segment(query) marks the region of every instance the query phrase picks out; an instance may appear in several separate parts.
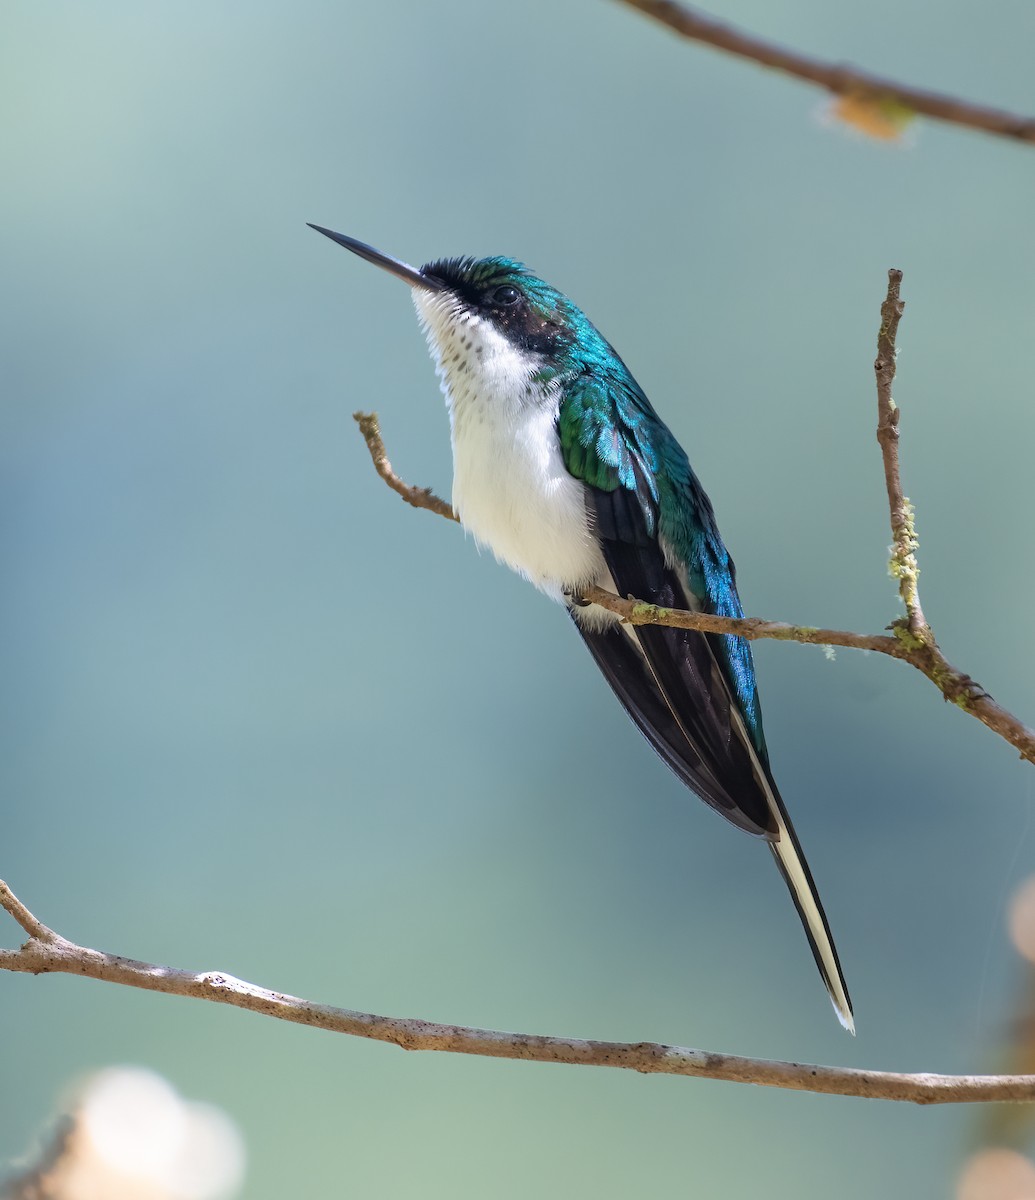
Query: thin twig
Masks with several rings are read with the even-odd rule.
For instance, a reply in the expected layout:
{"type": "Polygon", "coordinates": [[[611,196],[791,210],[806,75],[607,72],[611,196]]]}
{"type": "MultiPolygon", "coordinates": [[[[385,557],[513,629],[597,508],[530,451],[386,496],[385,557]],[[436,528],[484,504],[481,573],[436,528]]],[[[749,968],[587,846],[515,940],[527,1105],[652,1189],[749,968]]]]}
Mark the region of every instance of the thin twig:
{"type": "Polygon", "coordinates": [[[420,488],[404,483],[394,471],[388,458],[380,431],[378,416],[374,413],[355,412],[353,417],[366,441],[376,471],[389,487],[402,497],[405,502],[416,508],[426,509],[450,520],[459,521],[451,506],[436,496],[431,488],[420,488]]]}
{"type": "Polygon", "coordinates": [[[908,661],[909,652],[898,639],[885,635],[870,635],[769,621],[759,618],[727,618],[701,612],[674,609],[646,603],[632,598],[624,599],[600,587],[588,587],[582,590],[580,599],[594,603],[614,613],[631,625],[661,625],[710,633],[736,634],[749,640],[768,639],[873,651],[908,661]]]}
{"type": "MultiPolygon", "coordinates": [[[[32,938],[17,950],[0,950],[0,969],[36,974],[65,973],[146,990],[222,1003],[270,1017],[334,1032],[390,1043],[404,1049],[448,1052],[495,1058],[617,1068],[646,1073],[689,1076],[818,1093],[931,1104],[972,1102],[1035,1101],[1035,1076],[954,1076],[873,1071],[758,1059],[650,1042],[626,1043],[506,1032],[379,1015],[324,1005],[250,984],[218,970],[198,973],[130,959],[83,947],[58,936],[53,943],[32,938]]],[[[26,910],[6,885],[1,885],[0,902],[20,923],[26,910]]]]}
{"type": "MultiPolygon", "coordinates": [[[[633,597],[623,598],[600,588],[586,588],[582,598],[614,612],[632,625],[662,625],[714,633],[734,633],[751,640],[770,639],[874,651],[910,664],[932,681],[946,699],[976,718],[1016,748],[1023,758],[1035,764],[1035,732],[995,702],[980,684],[950,663],[942,654],[920,608],[917,578],[919,571],[915,555],[917,545],[911,504],[902,492],[898,453],[900,412],[890,394],[895,362],[897,329],[904,307],[900,297],[901,271],[891,269],[882,314],[875,365],[878,395],[878,439],[882,448],[893,538],[891,565],[907,610],[906,618],[893,621],[889,627],[893,635],[867,635],[753,618],[736,619],[656,606],[633,597]]],[[[394,472],[387,457],[376,414],[354,413],[380,478],[413,506],[431,510],[454,521],[458,519],[452,508],[429,489],[417,489],[406,484],[394,472]]]]}
{"type": "Polygon", "coordinates": [[[823,62],[773,44],[702,14],[672,0],[621,0],[626,4],[655,19],[687,39],[694,40],[817,85],[836,95],[881,101],[890,100],[904,109],[938,120],[1029,143],[1035,143],[1035,118],[1010,113],[943,94],[920,89],[840,64],[823,62]]]}
{"type": "Polygon", "coordinates": [[[6,883],[0,880],[0,906],[10,914],[30,937],[42,943],[53,943],[60,940],[56,933],[36,918],[18,899],[9,888],[6,883]]]}
{"type": "Polygon", "coordinates": [[[899,430],[900,412],[892,396],[892,386],[896,371],[896,340],[898,327],[904,310],[904,303],[900,298],[902,271],[892,268],[888,274],[888,293],[882,305],[875,370],[878,400],[877,440],[881,447],[893,540],[890,561],[890,572],[899,582],[899,591],[906,609],[908,631],[919,642],[933,645],[934,638],[921,609],[918,587],[919,569],[915,553],[919,545],[915,529],[915,514],[911,503],[902,491],[899,457],[899,430]]]}
{"type": "Polygon", "coordinates": [[[976,681],[953,666],[942,653],[921,608],[918,586],[919,567],[916,555],[918,544],[913,506],[902,488],[899,453],[901,413],[891,394],[896,368],[898,326],[905,308],[900,293],[903,272],[892,268],[888,273],[888,288],[882,305],[875,368],[878,402],[877,440],[881,448],[893,541],[889,565],[891,573],[898,581],[900,596],[906,609],[906,618],[894,620],[889,628],[908,653],[900,656],[917,668],[940,689],[944,697],[974,716],[1017,748],[1023,758],[1035,763],[1035,733],[994,701],[976,681]]]}

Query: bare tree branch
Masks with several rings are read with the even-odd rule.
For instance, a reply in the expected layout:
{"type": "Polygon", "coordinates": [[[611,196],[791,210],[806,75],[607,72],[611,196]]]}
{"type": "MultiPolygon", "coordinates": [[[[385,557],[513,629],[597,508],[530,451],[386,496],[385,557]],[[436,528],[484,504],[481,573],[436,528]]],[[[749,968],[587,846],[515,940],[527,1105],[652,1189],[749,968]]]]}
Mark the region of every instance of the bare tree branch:
{"type": "MultiPolygon", "coordinates": [[[[898,452],[900,412],[890,392],[895,372],[896,336],[904,305],[900,297],[902,272],[892,268],[882,308],[875,365],[878,399],[878,441],[881,445],[893,540],[890,566],[906,608],[906,617],[897,619],[888,627],[894,636],[861,634],[750,618],[737,619],[661,607],[630,597],[624,599],[598,587],[586,588],[581,598],[612,611],[633,625],[662,625],[714,633],[733,633],[751,640],[768,639],[868,650],[907,662],[927,677],[949,701],[976,718],[1016,748],[1022,758],[1035,763],[1035,732],[993,700],[980,684],[946,660],[920,607],[918,588],[917,540],[912,506],[902,490],[898,452]]],[[[410,504],[457,521],[453,508],[430,490],[413,488],[397,477],[388,460],[376,414],[354,413],[379,476],[410,504]]]]}
{"type": "Polygon", "coordinates": [[[0,903],[26,930],[30,927],[52,934],[50,939],[33,935],[17,950],[0,949],[0,969],[36,974],[65,973],[157,992],[223,1003],[266,1016],[334,1032],[390,1043],[408,1050],[444,1051],[485,1057],[634,1070],[638,1072],[689,1076],[818,1093],[931,1104],[972,1102],[1035,1101],[1035,1076],[955,1076],[872,1071],[757,1059],[650,1042],[624,1043],[497,1031],[372,1014],[324,1005],[256,986],[217,970],[198,973],[134,960],[77,945],[53,933],[33,916],[1,880],[0,903]]]}
{"type": "Polygon", "coordinates": [[[1035,118],[1017,115],[943,94],[920,89],[840,64],[823,62],[770,43],[693,10],[673,0],[622,0],[625,4],[653,18],[687,39],[694,40],[817,85],[836,95],[880,102],[890,100],[902,108],[931,118],[1028,143],[1035,143],[1035,118]]]}

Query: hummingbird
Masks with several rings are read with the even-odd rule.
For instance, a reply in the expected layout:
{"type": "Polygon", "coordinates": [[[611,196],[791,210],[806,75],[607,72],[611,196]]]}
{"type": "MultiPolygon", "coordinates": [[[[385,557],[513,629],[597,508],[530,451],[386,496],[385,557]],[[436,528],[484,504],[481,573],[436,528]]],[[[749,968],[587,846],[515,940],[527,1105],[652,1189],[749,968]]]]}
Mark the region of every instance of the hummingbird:
{"type": "Polygon", "coordinates": [[[851,1002],[820,897],[770,767],[750,645],[743,637],[658,626],[632,626],[581,596],[592,585],[664,607],[743,617],[732,560],[719,534],[712,505],[683,451],[613,347],[569,298],[518,262],[505,257],[439,259],[417,269],[353,238],[313,224],[314,230],[407,283],[434,362],[449,413],[454,471],[452,504],[465,530],[507,565],[565,607],[591,655],[630,718],[679,780],[730,823],[767,843],[793,900],[836,1014],[843,1027],[855,1034],[851,1002]]]}

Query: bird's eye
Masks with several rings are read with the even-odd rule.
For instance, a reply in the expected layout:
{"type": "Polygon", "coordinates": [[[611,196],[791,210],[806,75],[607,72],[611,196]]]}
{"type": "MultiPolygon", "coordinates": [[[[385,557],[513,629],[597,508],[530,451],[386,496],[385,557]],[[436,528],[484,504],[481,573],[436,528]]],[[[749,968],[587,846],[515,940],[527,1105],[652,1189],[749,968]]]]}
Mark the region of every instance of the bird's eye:
{"type": "Polygon", "coordinates": [[[509,285],[501,285],[494,290],[491,295],[491,301],[502,306],[513,306],[519,302],[521,295],[516,287],[509,285]]]}

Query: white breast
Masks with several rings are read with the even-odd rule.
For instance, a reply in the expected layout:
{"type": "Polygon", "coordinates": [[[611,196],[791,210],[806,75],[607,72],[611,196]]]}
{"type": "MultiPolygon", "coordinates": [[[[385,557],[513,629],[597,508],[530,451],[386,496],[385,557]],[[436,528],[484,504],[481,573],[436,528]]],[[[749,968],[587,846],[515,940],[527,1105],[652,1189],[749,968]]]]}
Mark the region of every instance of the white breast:
{"type": "Polygon", "coordinates": [[[454,465],[453,504],[465,528],[502,561],[559,601],[565,591],[609,578],[599,547],[589,529],[582,484],[568,473],[562,460],[556,426],[560,393],[558,385],[534,383],[531,375],[543,364],[538,356],[518,352],[489,321],[458,309],[449,297],[414,289],[414,299],[442,385],[450,415],[454,465]]]}

